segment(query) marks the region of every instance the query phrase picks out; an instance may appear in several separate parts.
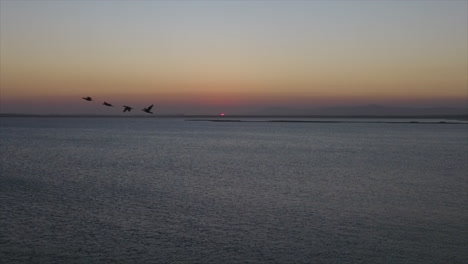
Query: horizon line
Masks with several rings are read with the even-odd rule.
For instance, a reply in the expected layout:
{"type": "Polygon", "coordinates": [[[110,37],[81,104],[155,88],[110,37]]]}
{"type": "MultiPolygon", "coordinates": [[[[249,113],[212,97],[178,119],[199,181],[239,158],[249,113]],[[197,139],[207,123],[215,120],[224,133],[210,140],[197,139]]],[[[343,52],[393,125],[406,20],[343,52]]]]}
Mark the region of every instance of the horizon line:
{"type": "Polygon", "coordinates": [[[217,115],[196,114],[192,115],[182,114],[174,114],[136,115],[132,115],[110,114],[106,115],[100,114],[51,114],[7,113],[0,113],[0,117],[68,117],[75,118],[83,117],[98,118],[102,117],[117,118],[189,118],[203,118],[207,117],[214,118],[212,117],[223,118],[463,118],[468,119],[468,114],[455,114],[449,115],[445,114],[435,115],[431,114],[415,115],[381,115],[377,114],[359,115],[329,115],[325,114],[319,115],[254,115],[256,114],[249,115],[243,114],[223,115],[225,116],[217,115]]]}

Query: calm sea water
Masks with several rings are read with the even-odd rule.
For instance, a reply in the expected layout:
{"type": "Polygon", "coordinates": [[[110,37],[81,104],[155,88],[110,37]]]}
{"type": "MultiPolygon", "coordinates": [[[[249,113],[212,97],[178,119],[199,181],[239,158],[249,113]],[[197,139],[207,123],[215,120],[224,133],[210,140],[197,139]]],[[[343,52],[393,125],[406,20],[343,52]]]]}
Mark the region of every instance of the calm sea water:
{"type": "Polygon", "coordinates": [[[94,118],[0,118],[0,263],[85,263],[106,262],[129,263],[468,263],[468,228],[467,192],[468,156],[468,125],[428,124],[377,124],[247,123],[187,122],[181,119],[94,118]]]}

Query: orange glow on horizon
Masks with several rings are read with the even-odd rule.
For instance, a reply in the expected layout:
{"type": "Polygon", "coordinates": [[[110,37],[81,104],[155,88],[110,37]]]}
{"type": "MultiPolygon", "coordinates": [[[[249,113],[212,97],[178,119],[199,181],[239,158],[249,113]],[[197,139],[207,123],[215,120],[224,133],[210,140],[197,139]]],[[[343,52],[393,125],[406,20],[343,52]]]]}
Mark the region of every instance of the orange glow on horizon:
{"type": "MultiPolygon", "coordinates": [[[[349,9],[344,2],[330,4],[325,1],[285,2],[275,8],[275,3],[209,2],[168,4],[156,1],[120,3],[136,11],[130,14],[124,9],[101,13],[96,3],[77,1],[70,5],[52,2],[47,4],[19,1],[3,1],[0,46],[0,103],[9,105],[36,102],[42,104],[59,104],[88,96],[104,101],[168,105],[216,106],[226,112],[235,106],[307,106],[373,104],[404,104],[463,105],[468,99],[467,2],[444,1],[427,3],[412,3],[416,12],[408,11],[407,3],[373,3],[361,2],[352,4],[363,8],[349,9]],[[348,23],[322,14],[341,14],[348,23]],[[214,10],[226,10],[222,20],[214,10]],[[123,20],[118,16],[119,12],[127,14],[129,19],[123,20]],[[75,16],[87,16],[86,21],[75,20],[75,16]],[[389,11],[399,13],[398,21],[389,11]],[[248,5],[258,5],[258,9],[253,9],[248,5]],[[195,8],[199,5],[210,8],[195,8]]],[[[110,4],[105,10],[114,10],[110,4]]]]}

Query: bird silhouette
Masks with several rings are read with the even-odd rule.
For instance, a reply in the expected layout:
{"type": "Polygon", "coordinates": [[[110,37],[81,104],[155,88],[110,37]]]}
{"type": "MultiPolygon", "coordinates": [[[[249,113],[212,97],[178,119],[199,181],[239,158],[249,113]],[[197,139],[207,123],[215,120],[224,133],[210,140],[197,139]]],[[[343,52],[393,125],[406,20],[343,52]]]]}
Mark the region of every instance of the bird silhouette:
{"type": "MultiPolygon", "coordinates": [[[[147,113],[152,114],[154,113],[151,111],[154,105],[153,104],[147,107],[141,110],[147,113]]],[[[131,112],[132,108],[133,109],[135,108],[125,105],[121,106],[124,107],[123,112],[131,112]]],[[[112,104],[104,101],[102,104],[102,105],[110,107],[115,107],[112,104]]],[[[89,101],[93,101],[93,99],[92,98],[88,96],[89,97],[82,97],[83,100],[89,101]]]]}
{"type": "Polygon", "coordinates": [[[128,112],[126,111],[130,112],[133,108],[128,106],[123,106],[124,108],[123,112],[128,112]]]}
{"type": "Polygon", "coordinates": [[[150,107],[144,108],[141,110],[147,113],[153,114],[153,112],[151,112],[151,110],[153,106],[153,105],[148,106],[150,107]]]}

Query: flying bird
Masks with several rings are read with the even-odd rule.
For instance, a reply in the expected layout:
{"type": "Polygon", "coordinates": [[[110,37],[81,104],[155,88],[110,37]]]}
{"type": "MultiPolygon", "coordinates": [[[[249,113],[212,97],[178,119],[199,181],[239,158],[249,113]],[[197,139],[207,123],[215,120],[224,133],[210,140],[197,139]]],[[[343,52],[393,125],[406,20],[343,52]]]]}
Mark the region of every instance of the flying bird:
{"type": "Polygon", "coordinates": [[[103,102],[103,105],[111,107],[113,107],[113,105],[109,103],[105,102],[103,102]]]}
{"type": "Polygon", "coordinates": [[[141,110],[147,113],[153,114],[153,112],[151,112],[151,110],[153,106],[153,105],[148,106],[150,107],[144,108],[141,110]]]}
{"type": "Polygon", "coordinates": [[[86,100],[87,101],[92,101],[92,98],[90,97],[83,97],[82,99],[86,100]]]}
{"type": "Polygon", "coordinates": [[[123,112],[128,112],[126,111],[130,112],[133,108],[128,106],[123,106],[124,108],[123,112]]]}

